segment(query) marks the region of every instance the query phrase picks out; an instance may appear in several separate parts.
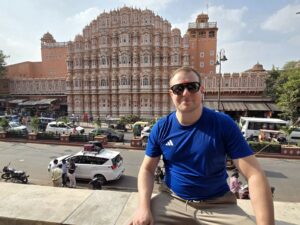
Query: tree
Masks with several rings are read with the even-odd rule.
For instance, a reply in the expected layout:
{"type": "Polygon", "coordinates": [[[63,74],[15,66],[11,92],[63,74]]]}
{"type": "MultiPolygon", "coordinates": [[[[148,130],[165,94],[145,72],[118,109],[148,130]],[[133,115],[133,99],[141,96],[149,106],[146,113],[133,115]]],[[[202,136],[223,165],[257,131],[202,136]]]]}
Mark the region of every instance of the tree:
{"type": "Polygon", "coordinates": [[[40,122],[39,118],[35,116],[36,117],[34,117],[31,119],[31,123],[30,123],[34,131],[37,132],[40,124],[40,122]]]}
{"type": "Polygon", "coordinates": [[[266,87],[264,91],[264,94],[272,98],[272,100],[276,100],[278,96],[276,94],[276,89],[278,85],[277,82],[279,82],[280,72],[278,69],[276,69],[273,67],[271,71],[270,71],[268,76],[266,80],[266,87]]]}
{"type": "Polygon", "coordinates": [[[0,118],[0,127],[2,127],[3,131],[6,131],[9,126],[9,121],[5,118],[0,118]]]}
{"type": "Polygon", "coordinates": [[[6,70],[6,66],[5,68],[6,64],[5,59],[9,57],[9,56],[4,55],[2,50],[0,50],[0,78],[5,76],[6,70]]]}
{"type": "Polygon", "coordinates": [[[295,123],[300,115],[300,69],[291,69],[286,71],[285,71],[281,74],[280,78],[283,80],[286,79],[286,83],[285,81],[282,86],[277,86],[277,92],[279,96],[277,100],[278,104],[282,107],[283,111],[282,115],[287,119],[289,119],[294,123],[295,123]]]}

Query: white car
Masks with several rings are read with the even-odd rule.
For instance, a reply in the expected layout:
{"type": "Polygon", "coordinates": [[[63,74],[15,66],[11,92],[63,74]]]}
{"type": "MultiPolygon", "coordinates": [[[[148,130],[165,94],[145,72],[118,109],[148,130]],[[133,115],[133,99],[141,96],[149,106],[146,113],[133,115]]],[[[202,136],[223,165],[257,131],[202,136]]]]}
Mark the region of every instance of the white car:
{"type": "Polygon", "coordinates": [[[27,134],[28,132],[28,130],[26,126],[22,125],[21,125],[17,122],[9,122],[9,125],[7,129],[9,131],[19,131],[24,134],[27,134]]]}
{"type": "Polygon", "coordinates": [[[143,141],[147,142],[151,131],[151,128],[148,126],[146,126],[146,128],[145,126],[141,132],[141,137],[143,140],[143,141]]]}
{"type": "MultiPolygon", "coordinates": [[[[114,151],[105,149],[101,149],[103,150],[92,152],[94,151],[81,151],[75,154],[68,155],[62,156],[57,158],[58,164],[64,159],[66,160],[68,165],[71,159],[73,159],[75,163],[76,167],[75,173],[75,177],[81,179],[88,179],[90,180],[94,178],[100,178],[103,184],[109,181],[114,180],[118,180],[123,174],[125,170],[123,163],[123,159],[118,151],[114,151]]],[[[53,163],[53,159],[48,166],[49,171],[52,167],[53,163]]]]}
{"type": "MultiPolygon", "coordinates": [[[[74,130],[74,128],[71,127],[63,122],[58,122],[55,121],[48,123],[46,128],[45,131],[47,132],[51,132],[59,134],[69,134],[73,132],[74,130]]],[[[75,131],[82,134],[83,132],[84,134],[84,128],[78,126],[75,129],[77,130],[75,131]]]]}
{"type": "Polygon", "coordinates": [[[296,127],[291,133],[288,137],[288,140],[291,142],[296,142],[300,143],[300,127],[296,127]]]}

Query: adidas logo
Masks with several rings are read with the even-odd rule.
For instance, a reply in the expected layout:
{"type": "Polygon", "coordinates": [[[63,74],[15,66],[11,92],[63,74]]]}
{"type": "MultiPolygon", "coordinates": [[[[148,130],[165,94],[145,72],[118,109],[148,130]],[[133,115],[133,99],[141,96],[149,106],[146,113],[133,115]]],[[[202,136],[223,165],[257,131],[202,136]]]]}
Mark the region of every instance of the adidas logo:
{"type": "Polygon", "coordinates": [[[173,146],[173,144],[172,140],[169,140],[166,144],[166,146],[173,146]]]}

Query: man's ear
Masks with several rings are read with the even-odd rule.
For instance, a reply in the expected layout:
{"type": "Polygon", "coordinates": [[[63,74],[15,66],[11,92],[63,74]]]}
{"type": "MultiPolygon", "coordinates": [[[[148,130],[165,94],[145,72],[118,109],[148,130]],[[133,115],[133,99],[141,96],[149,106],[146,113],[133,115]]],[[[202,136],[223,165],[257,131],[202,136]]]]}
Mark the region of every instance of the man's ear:
{"type": "Polygon", "coordinates": [[[205,90],[204,91],[204,86],[201,86],[200,88],[200,92],[203,94],[205,90]]]}
{"type": "Polygon", "coordinates": [[[173,94],[172,90],[169,90],[169,94],[172,98],[173,94]]]}

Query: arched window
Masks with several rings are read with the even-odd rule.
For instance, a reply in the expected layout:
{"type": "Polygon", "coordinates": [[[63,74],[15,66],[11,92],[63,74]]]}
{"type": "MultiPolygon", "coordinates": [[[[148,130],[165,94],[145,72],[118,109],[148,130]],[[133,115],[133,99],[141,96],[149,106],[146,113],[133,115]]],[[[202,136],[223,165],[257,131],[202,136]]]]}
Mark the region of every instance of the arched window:
{"type": "Polygon", "coordinates": [[[101,64],[104,65],[106,64],[106,60],[105,57],[102,57],[101,60],[101,64]]]}
{"type": "Polygon", "coordinates": [[[144,55],[144,63],[148,63],[149,62],[148,55],[144,55]]]}
{"type": "Polygon", "coordinates": [[[128,85],[127,82],[127,81],[126,77],[122,77],[121,80],[121,85],[128,85]]]}
{"type": "Polygon", "coordinates": [[[101,79],[101,84],[99,85],[103,86],[107,86],[106,80],[105,79],[101,79]]]}
{"type": "Polygon", "coordinates": [[[145,86],[149,85],[149,82],[147,77],[146,77],[144,78],[143,79],[143,86],[145,86]]]}

